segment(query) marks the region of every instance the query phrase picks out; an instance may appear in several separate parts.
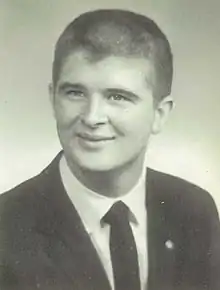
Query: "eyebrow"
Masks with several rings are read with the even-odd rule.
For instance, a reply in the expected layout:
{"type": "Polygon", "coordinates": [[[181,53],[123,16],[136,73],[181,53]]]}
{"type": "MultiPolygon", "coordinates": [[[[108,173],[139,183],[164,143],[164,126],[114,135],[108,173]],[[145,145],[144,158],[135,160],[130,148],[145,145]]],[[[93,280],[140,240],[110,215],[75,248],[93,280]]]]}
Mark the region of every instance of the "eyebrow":
{"type": "Polygon", "coordinates": [[[58,91],[61,92],[71,88],[74,89],[84,90],[86,89],[85,86],[81,85],[83,84],[77,83],[63,82],[65,83],[61,83],[58,87],[58,91]]]}

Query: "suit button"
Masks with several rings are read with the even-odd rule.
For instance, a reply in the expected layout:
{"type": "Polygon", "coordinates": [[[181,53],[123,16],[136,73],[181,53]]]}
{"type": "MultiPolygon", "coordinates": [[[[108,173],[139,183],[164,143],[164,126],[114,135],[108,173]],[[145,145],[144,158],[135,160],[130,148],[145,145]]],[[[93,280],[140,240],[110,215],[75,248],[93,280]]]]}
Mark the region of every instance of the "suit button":
{"type": "Polygon", "coordinates": [[[167,240],[165,243],[165,247],[169,250],[173,250],[174,248],[174,244],[171,240],[167,240]]]}

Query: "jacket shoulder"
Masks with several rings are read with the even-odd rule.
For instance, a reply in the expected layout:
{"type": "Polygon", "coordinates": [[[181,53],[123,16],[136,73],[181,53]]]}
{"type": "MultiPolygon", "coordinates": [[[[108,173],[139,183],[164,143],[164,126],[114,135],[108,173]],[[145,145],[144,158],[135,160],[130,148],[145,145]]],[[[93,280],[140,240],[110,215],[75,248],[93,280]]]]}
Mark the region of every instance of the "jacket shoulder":
{"type": "Polygon", "coordinates": [[[49,165],[45,168],[37,175],[25,181],[11,189],[5,192],[0,195],[0,216],[4,212],[4,208],[14,207],[18,207],[22,204],[22,207],[34,207],[34,201],[38,202],[37,201],[40,197],[44,198],[47,194],[47,192],[51,191],[52,185],[55,189],[57,183],[58,185],[60,180],[59,169],[59,162],[61,155],[61,151],[49,165]]]}
{"type": "Polygon", "coordinates": [[[25,181],[11,189],[5,192],[0,195],[0,215],[5,212],[3,211],[10,208],[8,207],[13,207],[13,208],[17,207],[22,204],[25,206],[26,202],[31,199],[35,197],[37,191],[39,191],[40,183],[41,185],[42,179],[40,175],[25,181]]]}
{"type": "Polygon", "coordinates": [[[152,190],[158,197],[158,198],[168,202],[172,205],[178,208],[187,209],[187,212],[189,212],[191,208],[194,214],[203,212],[203,213],[207,212],[217,214],[216,206],[213,198],[209,192],[194,184],[179,177],[175,176],[165,173],[157,171],[153,169],[149,168],[148,173],[148,179],[152,190]]]}

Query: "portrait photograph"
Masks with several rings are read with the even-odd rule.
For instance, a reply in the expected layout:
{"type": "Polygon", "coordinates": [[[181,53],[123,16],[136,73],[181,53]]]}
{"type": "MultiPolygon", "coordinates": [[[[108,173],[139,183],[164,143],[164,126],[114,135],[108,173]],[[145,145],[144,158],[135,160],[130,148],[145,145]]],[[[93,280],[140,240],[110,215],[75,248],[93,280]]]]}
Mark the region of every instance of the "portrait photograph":
{"type": "Polygon", "coordinates": [[[7,290],[220,290],[220,169],[220,97],[219,93],[220,43],[220,1],[143,0],[95,1],[57,0],[36,1],[22,0],[3,0],[0,4],[0,196],[0,289],[7,290]]]}

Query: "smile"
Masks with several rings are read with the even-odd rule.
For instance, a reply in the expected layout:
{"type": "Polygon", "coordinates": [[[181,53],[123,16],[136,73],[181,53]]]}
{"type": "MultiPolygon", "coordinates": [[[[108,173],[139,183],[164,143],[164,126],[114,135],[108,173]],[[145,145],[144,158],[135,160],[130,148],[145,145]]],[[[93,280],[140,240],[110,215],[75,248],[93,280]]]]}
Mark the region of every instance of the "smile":
{"type": "Polygon", "coordinates": [[[81,147],[87,150],[98,150],[103,148],[108,144],[115,140],[115,137],[110,137],[94,135],[86,134],[79,134],[77,135],[78,137],[79,143],[81,147]]]}
{"type": "Polygon", "coordinates": [[[81,133],[77,135],[79,136],[78,137],[86,141],[93,142],[97,142],[110,141],[115,139],[115,137],[109,137],[96,135],[92,135],[85,133],[81,133]]]}

